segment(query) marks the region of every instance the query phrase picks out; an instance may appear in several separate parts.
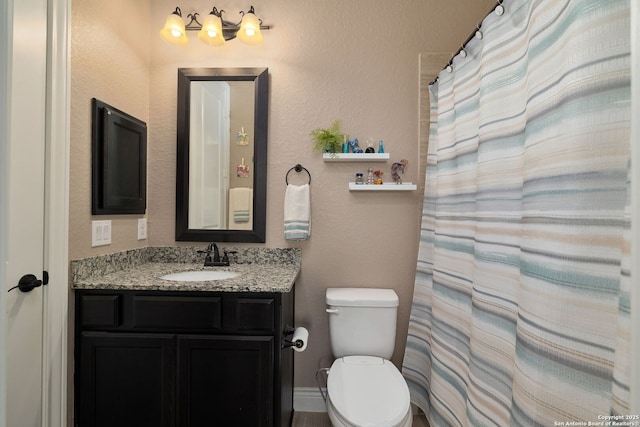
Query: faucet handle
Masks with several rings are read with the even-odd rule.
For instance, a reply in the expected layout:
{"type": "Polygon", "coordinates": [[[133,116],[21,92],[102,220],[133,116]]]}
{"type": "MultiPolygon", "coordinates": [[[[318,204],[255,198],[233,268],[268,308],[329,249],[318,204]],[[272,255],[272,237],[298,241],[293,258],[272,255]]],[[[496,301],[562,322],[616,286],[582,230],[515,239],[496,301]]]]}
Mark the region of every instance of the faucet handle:
{"type": "Polygon", "coordinates": [[[222,258],[222,262],[224,262],[228,265],[230,261],[229,256],[229,254],[235,254],[238,252],[236,251],[229,251],[223,250],[224,253],[222,258]]]}
{"type": "Polygon", "coordinates": [[[208,263],[212,262],[211,254],[212,250],[212,246],[210,243],[205,250],[197,250],[197,253],[200,254],[204,254],[205,256],[205,267],[208,263]]]}

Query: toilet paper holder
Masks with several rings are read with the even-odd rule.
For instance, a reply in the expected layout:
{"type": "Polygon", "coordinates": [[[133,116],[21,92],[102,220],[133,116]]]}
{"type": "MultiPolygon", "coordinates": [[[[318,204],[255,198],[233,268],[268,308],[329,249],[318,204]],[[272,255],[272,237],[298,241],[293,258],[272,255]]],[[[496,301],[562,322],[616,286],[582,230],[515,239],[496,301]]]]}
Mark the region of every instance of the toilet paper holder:
{"type": "Polygon", "coordinates": [[[283,348],[287,348],[291,347],[302,348],[304,344],[304,342],[300,340],[293,341],[285,340],[284,341],[282,347],[283,348]]]}
{"type": "Polygon", "coordinates": [[[287,348],[294,347],[297,349],[302,349],[306,347],[306,338],[302,338],[300,335],[308,337],[308,333],[305,328],[295,328],[288,326],[283,330],[283,335],[286,337],[293,335],[292,339],[283,339],[282,349],[287,348]],[[305,331],[301,333],[303,334],[298,334],[296,330],[305,331]]]}

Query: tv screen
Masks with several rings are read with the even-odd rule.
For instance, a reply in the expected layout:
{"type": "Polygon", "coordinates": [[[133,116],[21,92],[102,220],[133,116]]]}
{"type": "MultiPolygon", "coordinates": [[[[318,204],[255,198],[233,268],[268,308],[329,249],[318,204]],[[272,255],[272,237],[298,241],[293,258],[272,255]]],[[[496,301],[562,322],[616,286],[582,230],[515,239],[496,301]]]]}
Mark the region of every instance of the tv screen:
{"type": "Polygon", "coordinates": [[[93,161],[92,170],[92,214],[96,215],[107,214],[144,214],[146,210],[146,152],[147,132],[146,123],[107,104],[94,98],[92,102],[92,155],[93,161]]]}

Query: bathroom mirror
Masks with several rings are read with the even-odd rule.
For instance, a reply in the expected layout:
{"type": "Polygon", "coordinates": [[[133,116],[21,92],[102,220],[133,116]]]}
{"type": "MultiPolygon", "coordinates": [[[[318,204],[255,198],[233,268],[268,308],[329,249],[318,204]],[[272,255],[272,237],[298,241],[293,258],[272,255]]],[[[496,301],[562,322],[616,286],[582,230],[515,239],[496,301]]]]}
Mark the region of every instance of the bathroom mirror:
{"type": "Polygon", "coordinates": [[[268,68],[180,68],[178,73],[176,209],[176,241],[265,242],[266,222],[268,68]]]}

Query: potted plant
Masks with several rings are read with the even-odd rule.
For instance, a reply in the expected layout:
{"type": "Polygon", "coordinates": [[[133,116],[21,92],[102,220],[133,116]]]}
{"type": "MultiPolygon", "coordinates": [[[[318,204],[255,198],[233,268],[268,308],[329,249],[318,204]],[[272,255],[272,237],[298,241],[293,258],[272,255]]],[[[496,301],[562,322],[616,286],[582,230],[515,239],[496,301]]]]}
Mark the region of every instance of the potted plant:
{"type": "Polygon", "coordinates": [[[342,144],[344,139],[344,135],[341,131],[341,120],[334,120],[330,127],[326,128],[317,128],[312,130],[310,134],[314,143],[313,151],[318,151],[330,153],[337,153],[342,151],[342,144]]]}

